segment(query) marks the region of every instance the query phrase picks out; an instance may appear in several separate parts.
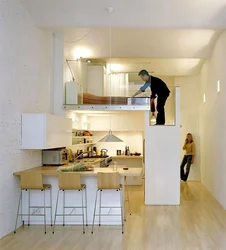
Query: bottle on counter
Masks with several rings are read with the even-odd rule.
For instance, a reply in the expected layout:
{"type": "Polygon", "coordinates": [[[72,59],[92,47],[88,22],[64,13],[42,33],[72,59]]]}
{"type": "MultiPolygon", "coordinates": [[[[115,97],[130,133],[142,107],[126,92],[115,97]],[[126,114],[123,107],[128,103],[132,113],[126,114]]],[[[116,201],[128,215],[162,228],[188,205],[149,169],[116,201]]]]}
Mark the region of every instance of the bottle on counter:
{"type": "Polygon", "coordinates": [[[129,157],[130,155],[130,150],[128,145],[127,154],[129,157]]]}
{"type": "Polygon", "coordinates": [[[125,155],[127,155],[127,146],[125,146],[125,155]]]}
{"type": "Polygon", "coordinates": [[[126,146],[125,149],[125,155],[129,156],[130,155],[130,151],[129,146],[126,146]]]}

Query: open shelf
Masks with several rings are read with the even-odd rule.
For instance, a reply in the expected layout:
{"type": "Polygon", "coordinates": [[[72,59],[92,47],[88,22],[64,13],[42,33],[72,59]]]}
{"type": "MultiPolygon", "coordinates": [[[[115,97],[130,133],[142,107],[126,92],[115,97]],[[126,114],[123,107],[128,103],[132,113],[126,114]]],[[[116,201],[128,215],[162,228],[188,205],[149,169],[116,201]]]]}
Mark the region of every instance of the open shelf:
{"type": "Polygon", "coordinates": [[[69,147],[74,146],[78,146],[91,145],[96,144],[94,143],[80,143],[76,144],[73,144],[69,147]]]}
{"type": "Polygon", "coordinates": [[[93,138],[93,136],[72,136],[73,139],[79,139],[84,138],[82,139],[87,138],[93,138]]]}

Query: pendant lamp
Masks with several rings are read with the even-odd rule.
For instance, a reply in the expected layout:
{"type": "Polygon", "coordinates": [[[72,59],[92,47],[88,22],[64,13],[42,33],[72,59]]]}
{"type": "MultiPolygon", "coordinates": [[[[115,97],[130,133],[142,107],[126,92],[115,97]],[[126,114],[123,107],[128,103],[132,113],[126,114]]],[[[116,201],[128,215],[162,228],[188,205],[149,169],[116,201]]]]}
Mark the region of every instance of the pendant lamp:
{"type": "MultiPolygon", "coordinates": [[[[114,135],[113,134],[111,130],[111,127],[107,135],[102,138],[102,139],[98,141],[101,142],[123,142],[123,141],[114,135]]],[[[111,92],[111,43],[112,37],[111,26],[110,29],[110,75],[109,79],[110,83],[110,94],[111,92]]],[[[110,7],[108,9],[109,13],[111,13],[113,9],[114,8],[110,7]]],[[[111,106],[111,93],[110,95],[110,108],[111,106]]],[[[110,128],[111,126],[111,116],[110,118],[110,128]]]]}
{"type": "Polygon", "coordinates": [[[100,140],[98,141],[101,142],[123,142],[123,141],[114,135],[113,135],[111,130],[109,130],[108,134],[100,140]]]}

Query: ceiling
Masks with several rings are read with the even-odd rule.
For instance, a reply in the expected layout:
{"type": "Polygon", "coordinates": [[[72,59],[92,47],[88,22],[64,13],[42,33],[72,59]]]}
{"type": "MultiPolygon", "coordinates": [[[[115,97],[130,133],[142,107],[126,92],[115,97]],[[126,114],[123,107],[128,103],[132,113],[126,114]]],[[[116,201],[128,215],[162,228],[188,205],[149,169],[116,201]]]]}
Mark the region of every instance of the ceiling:
{"type": "Polygon", "coordinates": [[[141,29],[131,28],[91,28],[87,29],[81,28],[75,29],[64,29],[65,55],[66,59],[76,59],[82,57],[84,63],[88,58],[92,63],[99,64],[103,64],[112,63],[111,71],[115,73],[125,72],[128,73],[138,73],[141,69],[145,69],[158,75],[176,76],[193,75],[197,75],[203,63],[204,59],[209,58],[215,43],[222,31],[221,30],[203,29],[149,29],[145,28],[141,29]]]}
{"type": "Polygon", "coordinates": [[[65,55],[65,59],[74,59],[82,57],[83,60],[90,59],[99,63],[114,63],[115,68],[112,72],[128,72],[137,73],[141,69],[146,69],[160,75],[178,76],[187,75],[194,75],[198,74],[205,59],[210,57],[214,46],[223,29],[226,29],[226,0],[160,0],[156,1],[152,0],[141,0],[137,1],[125,0],[79,0],[21,0],[21,1],[38,27],[49,29],[57,34],[64,33],[65,55]],[[113,7],[111,13],[109,7],[113,7]]]}
{"type": "Polygon", "coordinates": [[[133,28],[137,27],[160,28],[226,28],[226,16],[225,12],[226,8],[226,4],[225,0],[141,0],[70,0],[20,0],[29,12],[36,24],[40,27],[48,27],[53,28],[64,27],[107,27],[111,25],[114,27],[128,27],[133,28]],[[106,9],[110,6],[114,8],[111,13],[106,9]]]}

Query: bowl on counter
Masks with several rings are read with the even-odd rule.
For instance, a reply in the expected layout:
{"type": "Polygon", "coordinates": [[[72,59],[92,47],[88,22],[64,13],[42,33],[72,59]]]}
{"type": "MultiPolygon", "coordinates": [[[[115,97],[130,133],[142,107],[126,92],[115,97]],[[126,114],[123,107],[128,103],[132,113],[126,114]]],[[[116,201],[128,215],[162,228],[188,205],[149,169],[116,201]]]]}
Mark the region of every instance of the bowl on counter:
{"type": "Polygon", "coordinates": [[[140,153],[134,153],[134,156],[140,156],[142,154],[140,153]]]}

